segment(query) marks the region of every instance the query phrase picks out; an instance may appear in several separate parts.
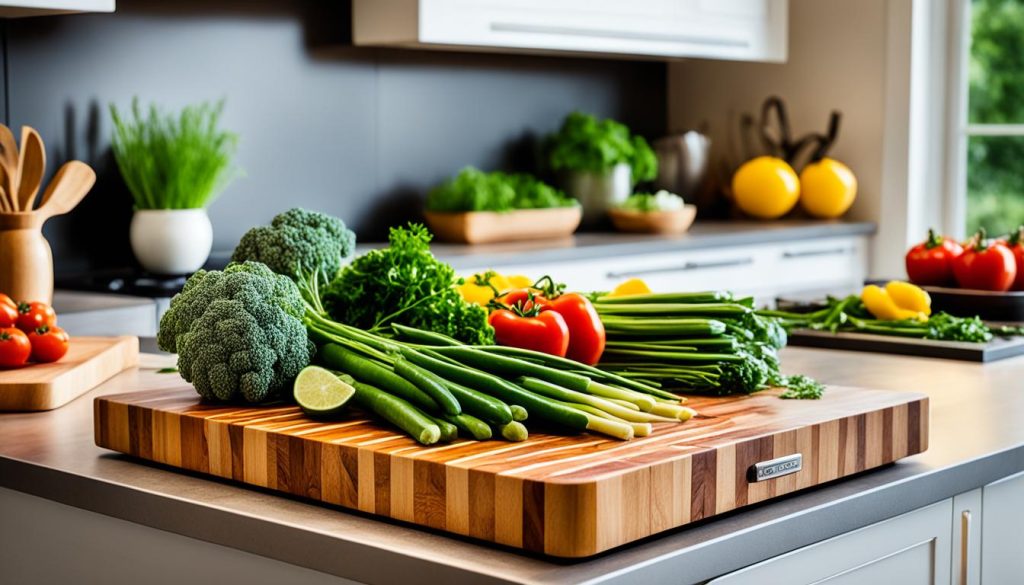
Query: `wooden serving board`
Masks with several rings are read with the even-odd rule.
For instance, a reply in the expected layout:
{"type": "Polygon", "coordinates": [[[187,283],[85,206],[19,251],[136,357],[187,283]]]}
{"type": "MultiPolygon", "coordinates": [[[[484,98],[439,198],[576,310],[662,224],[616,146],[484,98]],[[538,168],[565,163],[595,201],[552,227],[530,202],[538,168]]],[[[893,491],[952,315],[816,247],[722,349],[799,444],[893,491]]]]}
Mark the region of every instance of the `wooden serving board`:
{"type": "Polygon", "coordinates": [[[67,354],[57,362],[46,364],[31,364],[20,368],[0,371],[0,411],[39,411],[57,408],[76,398],[127,368],[137,365],[139,357],[139,342],[137,337],[124,336],[120,337],[72,337],[67,354]]]}
{"type": "Polygon", "coordinates": [[[986,343],[942,341],[852,332],[833,332],[799,329],[791,332],[788,339],[788,345],[832,349],[871,352],[958,360],[985,363],[1017,356],[1024,355],[1024,337],[1002,338],[995,338],[986,343]]]}
{"type": "Polygon", "coordinates": [[[348,418],[332,423],[310,420],[296,406],[254,407],[202,403],[192,388],[184,384],[179,388],[103,396],[95,400],[95,441],[100,446],[141,458],[462,535],[560,557],[584,557],[685,524],[882,465],[926,450],[928,437],[928,398],[920,394],[831,387],[821,401],[780,400],[773,391],[745,397],[695,398],[690,402],[702,415],[683,424],[660,423],[652,436],[625,442],[590,434],[565,436],[533,432],[525,443],[460,441],[426,448],[397,432],[353,412],[348,418]],[[801,471],[754,483],[747,475],[753,464],[793,454],[802,455],[801,471]]]}

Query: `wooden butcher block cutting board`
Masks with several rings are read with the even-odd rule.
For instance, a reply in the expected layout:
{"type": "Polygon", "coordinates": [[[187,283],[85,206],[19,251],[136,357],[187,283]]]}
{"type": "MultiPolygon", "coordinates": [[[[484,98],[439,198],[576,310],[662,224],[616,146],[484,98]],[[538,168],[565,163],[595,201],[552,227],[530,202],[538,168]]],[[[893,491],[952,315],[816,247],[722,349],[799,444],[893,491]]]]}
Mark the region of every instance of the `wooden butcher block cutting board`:
{"type": "Polygon", "coordinates": [[[356,412],[337,422],[318,422],[305,417],[296,406],[258,407],[204,404],[184,382],[181,388],[105,396],[95,399],[95,440],[99,446],[157,462],[475,538],[560,557],[584,557],[679,526],[879,466],[926,450],[928,437],[928,398],[920,394],[833,387],[818,401],[781,400],[771,390],[753,396],[691,399],[690,404],[702,415],[683,424],[659,424],[651,436],[624,442],[589,434],[565,436],[533,432],[525,443],[460,441],[426,448],[392,429],[365,418],[356,412]]]}
{"type": "Polygon", "coordinates": [[[57,362],[42,364],[31,364],[15,369],[0,369],[0,411],[38,411],[49,410],[62,406],[124,370],[138,364],[139,354],[139,342],[137,337],[71,337],[67,354],[57,362]]]}

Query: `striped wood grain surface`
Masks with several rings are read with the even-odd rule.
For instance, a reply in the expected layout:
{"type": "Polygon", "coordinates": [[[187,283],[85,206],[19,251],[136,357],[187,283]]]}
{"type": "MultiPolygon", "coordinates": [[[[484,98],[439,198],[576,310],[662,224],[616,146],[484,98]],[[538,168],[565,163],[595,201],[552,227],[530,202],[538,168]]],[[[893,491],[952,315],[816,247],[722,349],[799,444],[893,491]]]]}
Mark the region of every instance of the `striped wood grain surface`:
{"type": "Polygon", "coordinates": [[[497,543],[561,557],[583,557],[701,519],[878,466],[926,450],[928,434],[928,398],[919,394],[832,387],[821,401],[780,400],[770,392],[741,397],[691,399],[690,403],[702,416],[683,424],[659,424],[651,436],[624,442],[588,434],[565,436],[535,432],[524,443],[460,441],[426,448],[389,428],[354,413],[331,424],[307,419],[296,406],[258,407],[202,404],[190,386],[178,389],[142,391],[95,399],[95,439],[99,446],[170,465],[497,543]],[[795,453],[804,456],[801,472],[754,484],[747,481],[747,471],[753,463],[795,453]]]}
{"type": "Polygon", "coordinates": [[[31,364],[16,369],[0,370],[0,411],[39,411],[57,408],[78,397],[127,368],[137,365],[139,360],[139,339],[132,336],[116,337],[72,337],[66,354],[58,362],[42,364],[31,364]]]}

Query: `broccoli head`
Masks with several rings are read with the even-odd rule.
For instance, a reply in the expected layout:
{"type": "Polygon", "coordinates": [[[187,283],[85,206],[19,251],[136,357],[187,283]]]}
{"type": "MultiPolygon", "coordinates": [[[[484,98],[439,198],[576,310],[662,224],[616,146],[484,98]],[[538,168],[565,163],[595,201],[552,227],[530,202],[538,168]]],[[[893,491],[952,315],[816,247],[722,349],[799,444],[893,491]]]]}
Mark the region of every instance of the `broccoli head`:
{"type": "Polygon", "coordinates": [[[161,349],[178,353],[178,369],[184,379],[192,383],[202,397],[226,400],[241,397],[251,401],[262,401],[274,396],[312,360],[314,346],[307,336],[303,320],[304,304],[296,284],[287,277],[277,274],[258,261],[230,265],[223,271],[201,271],[190,277],[182,291],[172,299],[170,307],[161,320],[157,340],[161,349]]]}
{"type": "Polygon", "coordinates": [[[294,208],[275,216],[270,225],[254,227],[244,234],[232,256],[232,262],[243,262],[249,260],[262,262],[275,272],[296,278],[301,271],[314,271],[322,273],[327,279],[333,278],[339,271],[343,260],[353,254],[355,245],[355,234],[347,228],[342,220],[332,216],[299,208],[294,208]]]}
{"type": "Polygon", "coordinates": [[[305,326],[301,321],[269,303],[253,305],[241,300],[218,299],[212,302],[187,332],[178,338],[178,369],[184,379],[192,384],[201,396],[208,399],[231,400],[241,397],[250,402],[261,402],[277,396],[312,359],[313,347],[306,334],[305,326]]]}

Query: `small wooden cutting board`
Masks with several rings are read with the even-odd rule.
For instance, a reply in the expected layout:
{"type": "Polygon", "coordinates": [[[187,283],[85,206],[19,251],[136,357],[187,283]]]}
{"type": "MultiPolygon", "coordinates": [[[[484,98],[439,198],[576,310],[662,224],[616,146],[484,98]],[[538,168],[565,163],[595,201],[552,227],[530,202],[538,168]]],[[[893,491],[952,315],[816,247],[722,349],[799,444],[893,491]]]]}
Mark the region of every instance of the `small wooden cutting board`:
{"type": "Polygon", "coordinates": [[[157,374],[139,372],[139,392],[97,397],[94,404],[96,443],[102,447],[172,466],[475,538],[559,557],[585,557],[673,528],[896,461],[928,448],[928,398],[922,394],[832,387],[821,400],[780,400],[774,390],[747,396],[693,398],[690,403],[701,415],[683,424],[658,423],[654,434],[626,442],[587,433],[567,436],[547,434],[531,426],[530,438],[523,442],[457,440],[449,444],[426,447],[354,410],[337,421],[313,421],[292,404],[259,407],[202,402],[189,385],[159,389],[157,374]]]}
{"type": "Polygon", "coordinates": [[[139,363],[139,342],[137,337],[131,336],[115,337],[72,337],[67,354],[57,362],[46,364],[33,364],[20,368],[0,371],[0,411],[37,411],[50,410],[64,405],[120,372],[139,363]]]}

